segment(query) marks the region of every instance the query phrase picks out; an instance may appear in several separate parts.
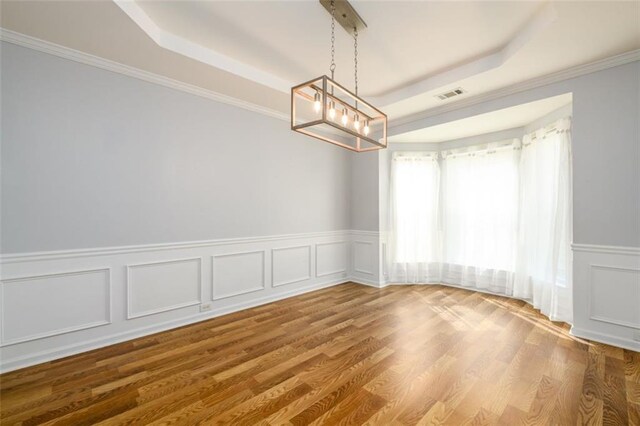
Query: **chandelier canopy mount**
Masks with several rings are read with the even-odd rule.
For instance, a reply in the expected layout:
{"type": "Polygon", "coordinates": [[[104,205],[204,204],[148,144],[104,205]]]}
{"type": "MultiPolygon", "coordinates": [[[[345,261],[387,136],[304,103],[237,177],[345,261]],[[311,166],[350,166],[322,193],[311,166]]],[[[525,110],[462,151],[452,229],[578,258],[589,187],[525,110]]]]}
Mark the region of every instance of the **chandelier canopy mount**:
{"type": "Polygon", "coordinates": [[[350,35],[354,36],[354,30],[361,31],[367,28],[367,25],[350,3],[344,0],[320,0],[320,2],[327,12],[333,15],[335,19],[350,35]],[[336,11],[331,11],[333,6],[336,11]]]}

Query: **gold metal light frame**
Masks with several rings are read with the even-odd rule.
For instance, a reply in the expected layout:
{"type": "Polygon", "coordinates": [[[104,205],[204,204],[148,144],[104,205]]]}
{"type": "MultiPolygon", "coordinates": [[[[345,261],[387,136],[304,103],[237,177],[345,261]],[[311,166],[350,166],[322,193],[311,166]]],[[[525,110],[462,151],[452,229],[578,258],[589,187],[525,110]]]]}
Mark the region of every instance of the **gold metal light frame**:
{"type": "Polygon", "coordinates": [[[364,152],[387,148],[387,116],[382,112],[328,77],[324,75],[291,88],[291,129],[298,132],[342,147],[357,152],[364,152]],[[347,113],[348,121],[345,126],[342,121],[343,112],[347,113]],[[330,105],[335,105],[335,117],[331,118],[330,105]],[[356,117],[360,124],[359,128],[354,127],[356,117]],[[365,125],[368,125],[368,132],[365,134],[365,125]]]}

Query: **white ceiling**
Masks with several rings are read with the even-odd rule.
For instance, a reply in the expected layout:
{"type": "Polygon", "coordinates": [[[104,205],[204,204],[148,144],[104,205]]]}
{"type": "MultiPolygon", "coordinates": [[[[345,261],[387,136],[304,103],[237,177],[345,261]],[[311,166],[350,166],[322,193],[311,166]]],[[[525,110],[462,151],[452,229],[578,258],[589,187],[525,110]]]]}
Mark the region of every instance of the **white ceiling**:
{"type": "Polygon", "coordinates": [[[561,95],[474,116],[393,136],[389,138],[389,142],[418,143],[432,143],[458,140],[466,137],[486,134],[525,126],[571,103],[572,99],[572,93],[561,95]]]}
{"type": "MultiPolygon", "coordinates": [[[[359,37],[360,83],[363,95],[377,96],[439,72],[451,66],[485,54],[501,47],[532,17],[541,4],[537,2],[440,3],[436,2],[374,2],[354,1],[353,5],[367,22],[369,27],[359,37]],[[473,37],[459,33],[460,28],[474,28],[477,32],[473,37]]],[[[304,81],[329,71],[330,57],[330,16],[318,1],[260,2],[143,1],[138,3],[145,14],[161,29],[293,83],[304,81]]],[[[351,86],[353,82],[353,64],[354,42],[338,24],[336,38],[337,68],[338,78],[351,86]]]]}
{"type": "MultiPolygon", "coordinates": [[[[382,107],[392,120],[555,72],[640,48],[640,2],[541,1],[441,1],[351,1],[368,25],[359,40],[359,88],[363,97],[382,107]],[[462,85],[467,94],[441,102],[434,95],[462,85]]],[[[5,1],[1,3],[1,27],[191,84],[283,113],[289,113],[289,86],[328,72],[330,40],[330,17],[317,0],[281,1],[47,1],[5,1]]],[[[336,36],[336,80],[353,88],[353,40],[338,25],[336,36]]]]}

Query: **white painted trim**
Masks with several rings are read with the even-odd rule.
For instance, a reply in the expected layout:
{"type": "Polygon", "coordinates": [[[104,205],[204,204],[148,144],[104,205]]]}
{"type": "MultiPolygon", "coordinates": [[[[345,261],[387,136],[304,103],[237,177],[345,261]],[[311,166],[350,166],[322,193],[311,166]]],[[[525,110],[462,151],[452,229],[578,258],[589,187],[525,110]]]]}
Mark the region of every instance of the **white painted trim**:
{"type": "Polygon", "coordinates": [[[347,265],[345,269],[327,272],[319,274],[318,269],[318,247],[328,245],[347,244],[349,241],[343,240],[341,241],[337,241],[317,243],[315,245],[315,276],[319,278],[320,277],[342,273],[347,273],[349,261],[346,262],[347,265]]]}
{"type": "Polygon", "coordinates": [[[361,273],[368,275],[374,275],[374,271],[359,269],[356,267],[355,260],[356,245],[361,244],[371,246],[373,246],[373,243],[369,241],[363,241],[355,240],[357,241],[353,241],[353,267],[354,272],[361,273]]]}
{"type": "Polygon", "coordinates": [[[494,90],[475,96],[456,101],[421,112],[394,119],[389,127],[389,136],[394,136],[393,130],[394,128],[430,117],[497,99],[502,97],[548,85],[588,74],[623,65],[640,60],[640,49],[638,49],[589,63],[580,65],[556,72],[531,79],[505,87],[494,90]]]}
{"type": "Polygon", "coordinates": [[[16,339],[5,340],[5,332],[4,327],[6,322],[3,317],[0,321],[0,347],[4,347],[59,335],[111,324],[112,322],[112,295],[111,268],[106,267],[102,268],[98,268],[69,271],[7,278],[0,280],[0,316],[5,312],[4,305],[4,298],[3,289],[5,284],[44,278],[51,277],[71,276],[99,272],[106,272],[107,297],[106,304],[107,320],[95,322],[49,331],[51,332],[41,333],[16,339]]]}
{"type": "Polygon", "coordinates": [[[389,275],[387,263],[387,255],[388,257],[387,248],[387,243],[388,242],[384,241],[381,244],[381,256],[382,264],[381,271],[382,275],[381,280],[385,282],[385,283],[389,280],[389,275]]]}
{"type": "Polygon", "coordinates": [[[189,258],[185,258],[157,261],[126,265],[126,291],[127,299],[126,303],[127,313],[127,320],[139,318],[182,308],[198,305],[202,303],[203,296],[202,275],[202,257],[193,257],[189,258]],[[134,314],[131,310],[131,302],[132,298],[131,291],[131,278],[130,274],[131,270],[140,267],[150,266],[162,264],[180,263],[194,261],[195,259],[198,263],[198,289],[199,299],[195,301],[191,301],[152,310],[141,312],[134,314]]]}
{"type": "Polygon", "coordinates": [[[372,237],[378,238],[380,236],[380,232],[376,231],[360,230],[350,230],[349,232],[350,234],[355,236],[372,237]]]}
{"type": "Polygon", "coordinates": [[[265,260],[266,254],[266,250],[253,250],[249,251],[219,254],[211,256],[211,260],[212,282],[211,280],[212,301],[215,301],[250,293],[261,291],[266,289],[266,264],[265,260]],[[217,258],[238,256],[250,254],[254,254],[256,253],[260,253],[262,257],[262,266],[261,271],[262,273],[261,286],[250,289],[244,290],[234,293],[219,296],[216,294],[215,283],[216,282],[215,261],[217,258]]]}
{"type": "Polygon", "coordinates": [[[0,369],[2,373],[72,355],[142,337],[183,326],[203,321],[242,310],[252,308],[309,292],[349,282],[349,280],[341,278],[337,280],[330,280],[291,290],[223,307],[207,312],[200,313],[174,320],[167,321],[140,328],[90,340],[36,353],[30,353],[22,357],[12,359],[8,361],[4,359],[0,360],[0,369]]]}
{"type": "Polygon", "coordinates": [[[623,255],[627,255],[640,256],[640,247],[633,247],[611,246],[602,245],[584,244],[572,244],[571,246],[573,251],[595,253],[618,254],[623,255]]]}
{"type": "Polygon", "coordinates": [[[155,84],[170,88],[247,110],[285,121],[290,121],[289,114],[242,100],[191,84],[153,73],[63,46],[6,29],[0,27],[0,40],[66,59],[114,72],[155,84]]]}
{"type": "MultiPolygon", "coordinates": [[[[628,272],[634,272],[640,274],[640,269],[606,265],[590,264],[589,267],[589,290],[587,294],[588,301],[587,303],[588,315],[589,319],[601,322],[632,328],[640,330],[640,323],[636,324],[605,317],[593,315],[594,302],[593,293],[594,284],[593,279],[593,269],[610,270],[628,272]]],[[[638,301],[638,306],[640,306],[640,300],[638,301]]],[[[639,294],[639,299],[640,299],[640,292],[639,294]]]]}
{"type": "Polygon", "coordinates": [[[311,244],[307,244],[309,245],[292,246],[272,248],[271,251],[271,283],[272,287],[278,287],[296,283],[312,279],[312,253],[311,255],[312,249],[311,244]],[[284,251],[298,248],[308,248],[308,273],[306,277],[302,277],[298,279],[295,279],[288,281],[276,283],[274,277],[274,258],[273,254],[277,251],[284,251]]]}
{"type": "Polygon", "coordinates": [[[248,237],[218,239],[187,242],[121,246],[112,247],[36,252],[9,254],[4,254],[0,259],[1,264],[49,260],[55,260],[67,258],[72,258],[92,256],[102,256],[109,255],[168,250],[200,248],[235,244],[240,244],[259,243],[292,239],[302,239],[322,237],[341,236],[348,236],[352,232],[348,230],[342,230],[340,231],[314,232],[309,233],[274,235],[270,236],[248,237]]]}
{"type": "Polygon", "coordinates": [[[577,337],[594,341],[638,352],[640,352],[640,342],[635,341],[592,331],[582,329],[572,326],[570,330],[570,334],[577,337]]]}
{"type": "Polygon", "coordinates": [[[351,276],[349,280],[351,282],[358,284],[376,288],[384,288],[390,285],[390,284],[382,282],[376,282],[376,281],[365,278],[359,277],[355,277],[351,276]]]}

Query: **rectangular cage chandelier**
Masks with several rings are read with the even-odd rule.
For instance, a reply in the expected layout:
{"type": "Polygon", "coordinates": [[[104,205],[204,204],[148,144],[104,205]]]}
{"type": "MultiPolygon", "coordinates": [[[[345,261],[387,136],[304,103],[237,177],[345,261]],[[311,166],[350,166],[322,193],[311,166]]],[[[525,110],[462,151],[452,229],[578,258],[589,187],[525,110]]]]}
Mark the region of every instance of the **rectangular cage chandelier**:
{"type": "Polygon", "coordinates": [[[344,0],[319,0],[332,15],[331,39],[332,44],[331,55],[331,78],[324,75],[291,88],[291,129],[295,131],[342,147],[357,152],[373,151],[387,147],[387,115],[358,96],[357,63],[357,51],[358,30],[367,26],[350,4],[344,0]],[[339,22],[355,39],[354,48],[355,94],[333,80],[335,67],[334,52],[336,9],[339,22]]]}

